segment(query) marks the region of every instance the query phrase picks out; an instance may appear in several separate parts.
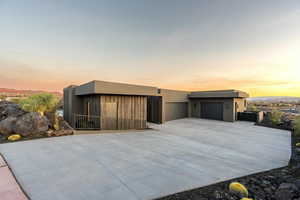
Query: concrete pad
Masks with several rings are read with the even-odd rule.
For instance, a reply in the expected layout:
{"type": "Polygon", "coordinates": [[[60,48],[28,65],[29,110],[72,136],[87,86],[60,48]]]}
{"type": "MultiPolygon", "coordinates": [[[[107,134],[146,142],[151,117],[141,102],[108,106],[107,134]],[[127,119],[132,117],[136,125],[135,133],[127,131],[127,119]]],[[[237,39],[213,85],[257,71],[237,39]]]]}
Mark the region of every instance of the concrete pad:
{"type": "Polygon", "coordinates": [[[233,123],[218,121],[198,119],[182,119],[168,122],[162,125],[150,125],[155,129],[139,132],[77,135],[20,142],[0,145],[0,151],[5,157],[23,187],[32,200],[63,200],[102,199],[109,200],[118,199],[147,200],[207,185],[222,181],[287,165],[291,154],[290,142],[291,138],[290,132],[281,130],[256,126],[248,122],[237,122],[233,123]]]}

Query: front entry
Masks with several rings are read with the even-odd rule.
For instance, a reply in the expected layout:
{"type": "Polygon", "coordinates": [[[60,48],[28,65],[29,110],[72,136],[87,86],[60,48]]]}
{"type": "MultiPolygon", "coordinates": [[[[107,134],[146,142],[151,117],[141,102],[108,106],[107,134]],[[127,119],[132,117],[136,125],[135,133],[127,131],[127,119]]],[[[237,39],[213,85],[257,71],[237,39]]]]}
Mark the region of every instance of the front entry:
{"type": "Polygon", "coordinates": [[[147,121],[150,122],[159,124],[162,123],[162,97],[158,96],[149,96],[147,99],[147,121]]]}
{"type": "Polygon", "coordinates": [[[201,118],[211,119],[218,120],[223,120],[223,103],[207,102],[203,102],[205,103],[201,103],[201,112],[200,114],[201,118]]]}

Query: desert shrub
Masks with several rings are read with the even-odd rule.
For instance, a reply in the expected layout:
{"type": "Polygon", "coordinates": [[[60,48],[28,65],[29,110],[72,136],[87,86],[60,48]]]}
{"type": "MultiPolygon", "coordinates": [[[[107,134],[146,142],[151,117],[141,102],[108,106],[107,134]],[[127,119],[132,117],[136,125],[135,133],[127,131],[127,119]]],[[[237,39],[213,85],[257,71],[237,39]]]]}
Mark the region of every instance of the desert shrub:
{"type": "Polygon", "coordinates": [[[6,96],[4,95],[0,95],[0,100],[3,101],[1,100],[6,100],[6,96]]]}
{"type": "Polygon", "coordinates": [[[274,125],[279,125],[277,124],[281,123],[281,119],[283,115],[283,113],[277,110],[273,110],[272,112],[268,113],[268,118],[270,122],[274,125]]]}
{"type": "Polygon", "coordinates": [[[296,135],[300,136],[300,116],[296,117],[293,123],[293,125],[294,131],[296,135]]]}
{"type": "Polygon", "coordinates": [[[21,104],[20,103],[22,99],[20,98],[14,98],[9,101],[17,104],[21,104]]]}
{"type": "Polygon", "coordinates": [[[247,106],[247,111],[256,112],[260,111],[259,110],[257,107],[257,106],[250,104],[247,106]]]}
{"type": "Polygon", "coordinates": [[[55,111],[59,101],[57,97],[55,95],[47,93],[40,93],[42,94],[37,94],[33,95],[21,100],[20,101],[19,103],[24,110],[30,112],[38,112],[43,115],[44,115],[45,112],[53,112],[55,111]]]}

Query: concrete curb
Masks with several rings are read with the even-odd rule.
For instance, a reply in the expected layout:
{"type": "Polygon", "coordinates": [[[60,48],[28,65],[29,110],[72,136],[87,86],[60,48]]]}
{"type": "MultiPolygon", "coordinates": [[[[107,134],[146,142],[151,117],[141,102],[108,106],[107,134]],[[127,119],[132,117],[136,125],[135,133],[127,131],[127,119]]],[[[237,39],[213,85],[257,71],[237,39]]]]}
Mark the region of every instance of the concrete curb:
{"type": "Polygon", "coordinates": [[[21,187],[17,181],[9,166],[8,167],[7,163],[1,154],[0,155],[0,178],[1,176],[0,183],[0,194],[1,200],[29,200],[28,196],[26,194],[21,187]]]}

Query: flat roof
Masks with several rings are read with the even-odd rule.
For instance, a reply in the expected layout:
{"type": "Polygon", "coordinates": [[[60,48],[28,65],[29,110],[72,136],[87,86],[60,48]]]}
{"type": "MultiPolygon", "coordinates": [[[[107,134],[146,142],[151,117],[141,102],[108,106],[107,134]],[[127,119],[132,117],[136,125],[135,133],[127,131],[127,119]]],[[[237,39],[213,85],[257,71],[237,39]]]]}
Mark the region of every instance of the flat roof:
{"type": "Polygon", "coordinates": [[[146,86],[136,85],[124,83],[111,82],[94,80],[85,84],[76,87],[75,92],[76,95],[80,95],[99,94],[107,94],[128,95],[133,95],[152,96],[157,96],[158,94],[158,88],[156,87],[146,86]]]}
{"type": "Polygon", "coordinates": [[[216,90],[214,91],[201,91],[191,92],[191,95],[190,93],[189,98],[245,98],[249,97],[249,94],[245,92],[237,90],[216,90]]]}
{"type": "Polygon", "coordinates": [[[156,87],[148,86],[137,85],[124,83],[112,82],[94,80],[87,83],[77,86],[72,85],[68,87],[75,87],[75,95],[80,95],[103,94],[127,95],[153,96],[179,96],[186,95],[186,99],[189,98],[246,98],[250,96],[245,92],[237,90],[226,90],[204,91],[197,91],[193,92],[185,91],[174,90],[162,89],[156,87]]]}

